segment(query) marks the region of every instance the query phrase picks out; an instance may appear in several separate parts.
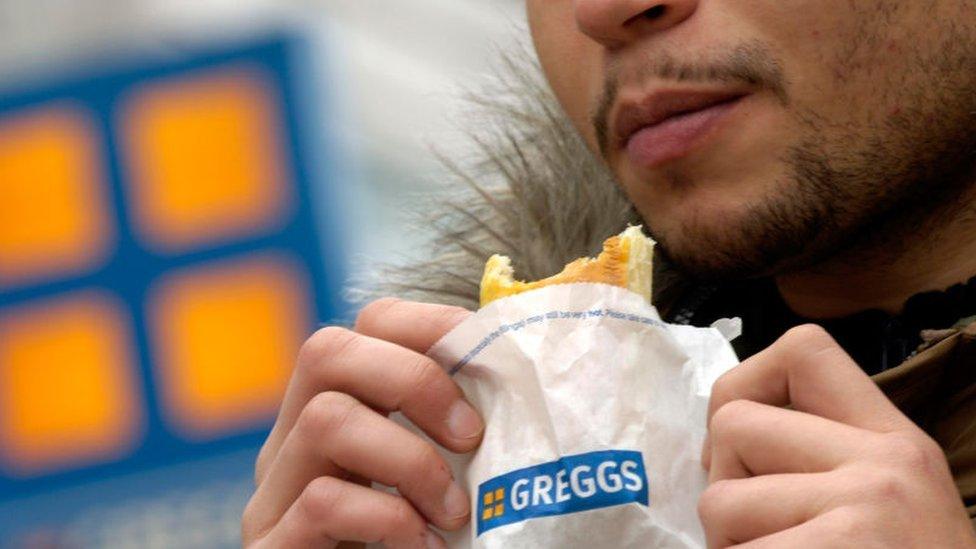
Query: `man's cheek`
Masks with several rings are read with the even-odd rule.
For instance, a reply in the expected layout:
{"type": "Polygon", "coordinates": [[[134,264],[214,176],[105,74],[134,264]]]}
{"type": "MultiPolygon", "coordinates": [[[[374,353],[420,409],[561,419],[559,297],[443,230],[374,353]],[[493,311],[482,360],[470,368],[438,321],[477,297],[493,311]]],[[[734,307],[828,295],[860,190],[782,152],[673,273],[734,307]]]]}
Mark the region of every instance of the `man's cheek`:
{"type": "Polygon", "coordinates": [[[576,129],[584,139],[591,151],[600,152],[591,118],[592,107],[600,93],[602,66],[586,48],[580,48],[579,62],[574,64],[568,57],[561,57],[553,61],[553,68],[546,71],[547,77],[558,102],[576,129]]]}
{"type": "Polygon", "coordinates": [[[601,92],[604,72],[602,47],[578,30],[573,12],[573,3],[569,1],[549,1],[530,0],[528,4],[528,14],[533,43],[545,76],[560,105],[578,131],[583,136],[591,150],[597,151],[596,139],[590,120],[591,107],[601,92]]]}

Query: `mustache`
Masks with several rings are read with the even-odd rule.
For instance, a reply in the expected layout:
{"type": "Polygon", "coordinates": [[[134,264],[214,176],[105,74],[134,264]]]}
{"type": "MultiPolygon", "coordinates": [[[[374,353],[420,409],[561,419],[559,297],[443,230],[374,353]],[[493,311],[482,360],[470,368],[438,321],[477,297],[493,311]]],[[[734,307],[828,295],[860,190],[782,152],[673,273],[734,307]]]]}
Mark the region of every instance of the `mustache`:
{"type": "Polygon", "coordinates": [[[636,62],[630,60],[626,65],[620,60],[610,62],[607,67],[602,91],[592,110],[590,121],[593,126],[602,157],[609,160],[611,136],[610,117],[621,87],[625,83],[639,84],[655,79],[665,81],[707,83],[723,82],[744,83],[771,91],[785,107],[789,102],[786,83],[781,64],[761,43],[751,43],[738,46],[727,51],[722,58],[703,63],[683,62],[668,52],[649,54],[636,62]]]}

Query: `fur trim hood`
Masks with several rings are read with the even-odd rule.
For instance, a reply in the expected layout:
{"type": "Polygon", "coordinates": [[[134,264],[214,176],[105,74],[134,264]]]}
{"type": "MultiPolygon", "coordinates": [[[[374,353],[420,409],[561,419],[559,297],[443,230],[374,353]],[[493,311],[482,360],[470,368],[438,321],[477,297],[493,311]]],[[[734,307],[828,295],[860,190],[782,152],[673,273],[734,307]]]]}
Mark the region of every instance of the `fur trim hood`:
{"type": "MultiPolygon", "coordinates": [[[[393,264],[369,266],[348,285],[347,297],[356,305],[381,297],[393,296],[420,301],[458,305],[472,310],[478,308],[480,281],[486,259],[496,252],[511,257],[516,278],[533,280],[551,276],[575,258],[598,254],[606,237],[619,233],[629,224],[644,223],[603,162],[590,151],[552,93],[533,52],[525,46],[501,55],[495,78],[480,90],[467,94],[472,111],[467,135],[475,146],[476,155],[462,163],[437,155],[453,176],[444,193],[429,197],[414,216],[416,230],[433,236],[422,257],[393,264]]],[[[654,265],[653,301],[663,317],[674,323],[685,325],[722,285],[691,279],[672,266],[658,245],[654,265]]]]}
{"type": "MultiPolygon", "coordinates": [[[[602,162],[591,153],[552,95],[532,54],[525,49],[516,54],[503,54],[501,67],[491,85],[467,96],[478,122],[466,131],[475,146],[476,155],[463,165],[439,155],[453,177],[450,195],[429,197],[415,218],[416,230],[432,233],[429,251],[422,259],[372,267],[352,285],[348,296],[358,305],[382,296],[458,305],[474,310],[478,307],[479,284],[486,259],[495,252],[510,256],[520,279],[537,279],[556,273],[570,260],[599,252],[604,239],[641,220],[602,162]]],[[[661,286],[657,273],[654,286],[661,286]]]]}

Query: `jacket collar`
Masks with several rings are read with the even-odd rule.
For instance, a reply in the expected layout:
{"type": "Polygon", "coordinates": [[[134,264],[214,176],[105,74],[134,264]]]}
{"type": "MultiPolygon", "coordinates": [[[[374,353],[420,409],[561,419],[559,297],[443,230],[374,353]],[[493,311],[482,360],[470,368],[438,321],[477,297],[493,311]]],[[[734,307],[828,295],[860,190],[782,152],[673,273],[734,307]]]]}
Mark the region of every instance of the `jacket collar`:
{"type": "Polygon", "coordinates": [[[972,516],[976,515],[976,431],[973,427],[973,419],[976,415],[976,321],[954,329],[952,334],[933,344],[899,366],[877,375],[873,378],[892,401],[938,442],[945,452],[957,486],[972,516]]]}

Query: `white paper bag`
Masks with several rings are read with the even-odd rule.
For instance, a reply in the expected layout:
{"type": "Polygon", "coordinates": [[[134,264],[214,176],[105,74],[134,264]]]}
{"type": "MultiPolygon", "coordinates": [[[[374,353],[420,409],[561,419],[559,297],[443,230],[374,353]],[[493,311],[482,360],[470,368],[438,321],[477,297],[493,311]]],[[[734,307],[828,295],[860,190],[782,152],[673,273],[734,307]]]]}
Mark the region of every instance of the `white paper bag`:
{"type": "Polygon", "coordinates": [[[697,500],[707,481],[700,464],[700,450],[705,434],[708,396],[715,379],[738,362],[730,345],[718,330],[663,324],[654,308],[627,290],[603,284],[568,284],[548,287],[492,302],[448,334],[427,353],[449,370],[487,423],[483,443],[473,455],[448,457],[456,476],[472,495],[472,522],[464,531],[444,534],[451,547],[519,548],[524,547],[703,547],[704,538],[696,511],[697,500]]]}

